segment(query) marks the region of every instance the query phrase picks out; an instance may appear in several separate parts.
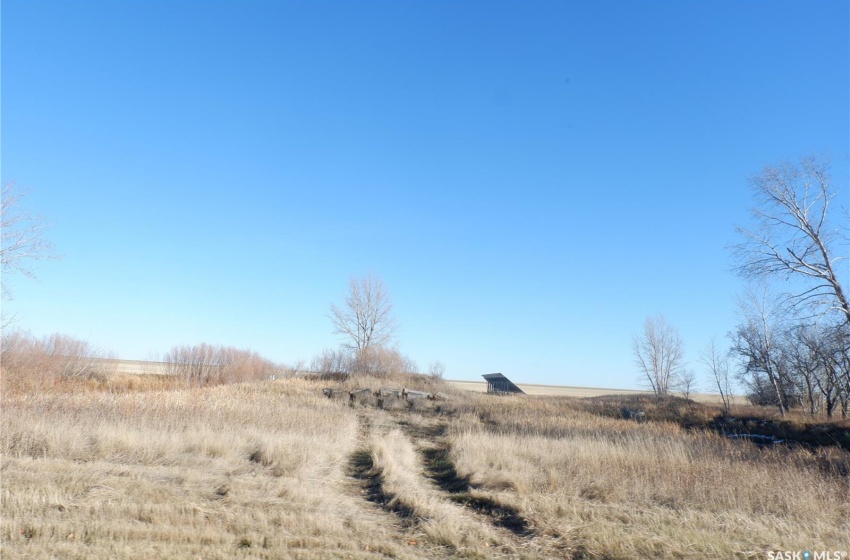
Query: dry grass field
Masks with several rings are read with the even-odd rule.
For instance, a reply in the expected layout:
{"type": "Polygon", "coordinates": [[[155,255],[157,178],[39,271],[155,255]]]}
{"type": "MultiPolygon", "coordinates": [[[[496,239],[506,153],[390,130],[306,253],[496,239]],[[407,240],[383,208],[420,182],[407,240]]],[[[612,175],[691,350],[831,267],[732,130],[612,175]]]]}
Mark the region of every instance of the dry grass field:
{"type": "MultiPolygon", "coordinates": [[[[768,550],[847,550],[850,546],[850,454],[837,448],[763,447],[663,422],[638,423],[596,414],[580,398],[523,396],[495,397],[422,382],[413,388],[450,393],[449,401],[415,401],[411,408],[390,398],[378,409],[375,396],[352,402],[321,395],[327,383],[296,379],[201,388],[164,388],[126,379],[119,385],[33,392],[8,390],[2,396],[2,558],[114,559],[347,558],[766,558],[768,550]]],[[[387,380],[360,379],[348,387],[387,385],[387,380]]]]}

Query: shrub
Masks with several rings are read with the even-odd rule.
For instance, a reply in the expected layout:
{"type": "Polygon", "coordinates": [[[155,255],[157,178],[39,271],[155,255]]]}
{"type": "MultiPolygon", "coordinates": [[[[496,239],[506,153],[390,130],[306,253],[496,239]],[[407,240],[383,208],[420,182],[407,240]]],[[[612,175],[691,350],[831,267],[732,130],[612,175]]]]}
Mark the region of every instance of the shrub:
{"type": "Polygon", "coordinates": [[[189,386],[202,386],[263,380],[268,379],[272,376],[283,373],[283,367],[263,357],[255,351],[213,345],[202,343],[195,345],[175,346],[163,356],[167,373],[181,379],[189,386]]]}
{"type": "Polygon", "coordinates": [[[104,352],[92,346],[89,342],[66,335],[54,334],[38,338],[27,331],[12,330],[3,332],[1,337],[2,353],[0,360],[2,368],[4,390],[30,390],[52,386],[64,381],[77,379],[85,380],[101,378],[110,372],[111,366],[103,360],[105,356],[104,352]]]}
{"type": "Polygon", "coordinates": [[[417,370],[417,363],[394,348],[372,347],[360,351],[341,348],[336,350],[326,349],[312,360],[311,369],[322,379],[332,379],[343,380],[353,375],[383,378],[399,375],[406,375],[415,374],[417,370]]]}

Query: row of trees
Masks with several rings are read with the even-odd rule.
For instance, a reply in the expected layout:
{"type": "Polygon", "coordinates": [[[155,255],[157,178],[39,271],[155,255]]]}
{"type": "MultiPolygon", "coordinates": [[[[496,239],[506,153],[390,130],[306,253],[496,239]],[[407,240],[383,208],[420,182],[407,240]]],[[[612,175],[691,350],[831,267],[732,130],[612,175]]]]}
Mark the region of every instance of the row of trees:
{"type": "MultiPolygon", "coordinates": [[[[834,224],[836,211],[831,204],[834,197],[828,161],[808,156],[795,165],[789,163],[767,168],[749,181],[757,202],[752,210],[754,229],[738,228],[743,240],[733,248],[737,272],[755,283],[738,302],[742,320],[728,336],[731,348],[724,353],[715,339],[700,353],[700,361],[709,375],[710,384],[721,396],[728,412],[735,377],[746,389],[749,400],[756,404],[776,406],[783,417],[792,406],[799,406],[811,414],[850,415],[850,312],[841,271],[847,274],[846,253],[848,220],[846,207],[834,224]],[[778,280],[782,290],[772,294],[769,280],[778,280]]],[[[684,343],[676,330],[659,317],[646,320],[642,334],[633,338],[632,351],[643,380],[659,395],[677,388],[684,393],[690,390],[694,376],[684,361],[684,343]]]]}
{"type": "MultiPolygon", "coordinates": [[[[105,380],[115,373],[118,363],[113,356],[85,341],[68,335],[56,334],[37,337],[26,331],[15,329],[3,329],[0,341],[3,382],[3,389],[45,388],[69,380],[105,380]]],[[[286,374],[286,368],[265,358],[253,351],[202,343],[197,345],[175,346],[162,357],[162,364],[151,363],[148,373],[169,375],[188,386],[203,386],[268,379],[272,376],[286,374]]]]}
{"type": "Polygon", "coordinates": [[[799,406],[811,414],[825,413],[829,418],[838,410],[844,418],[850,413],[850,323],[828,315],[812,317],[795,313],[796,309],[788,309],[787,299],[778,297],[763,289],[759,291],[752,290],[740,304],[743,320],[730,336],[732,342],[731,351],[740,361],[739,378],[746,388],[749,399],[755,404],[776,406],[783,416],[792,406],[799,406]]]}

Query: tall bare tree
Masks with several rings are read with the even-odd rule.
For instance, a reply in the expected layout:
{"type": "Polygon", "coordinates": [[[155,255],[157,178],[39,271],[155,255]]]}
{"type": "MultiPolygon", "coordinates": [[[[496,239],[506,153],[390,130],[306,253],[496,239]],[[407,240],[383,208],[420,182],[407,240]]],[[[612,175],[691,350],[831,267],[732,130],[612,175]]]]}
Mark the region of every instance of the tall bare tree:
{"type": "Polygon", "coordinates": [[[641,371],[641,379],[649,384],[656,395],[666,395],[670,389],[679,379],[685,370],[684,353],[684,344],[677,330],[666,322],[663,316],[646,318],[642,335],[634,337],[632,347],[635,363],[641,371]]]}
{"type": "Polygon", "coordinates": [[[807,400],[803,404],[808,406],[811,414],[825,412],[828,417],[832,417],[839,405],[846,411],[847,392],[850,388],[850,326],[846,323],[819,323],[795,325],[786,334],[785,338],[788,357],[795,377],[807,400]]]}
{"type": "Polygon", "coordinates": [[[352,276],[349,282],[349,292],[342,306],[332,305],[329,316],[334,326],[334,333],[342,335],[345,340],[343,346],[360,354],[371,348],[385,346],[392,340],[397,330],[397,325],[392,314],[392,305],[389,294],[382,280],[373,274],[368,274],[360,278],[352,276]]]}
{"type": "Polygon", "coordinates": [[[728,354],[722,352],[717,344],[716,339],[712,338],[709,343],[700,354],[699,361],[708,369],[712,386],[716,388],[722,400],[724,409],[724,414],[728,415],[730,410],[732,395],[731,390],[732,384],[730,374],[731,374],[728,354]]]}
{"type": "Polygon", "coordinates": [[[734,247],[734,252],[739,261],[738,271],[748,277],[780,276],[797,278],[804,281],[804,288],[790,296],[795,305],[811,304],[818,310],[835,310],[842,314],[845,322],[850,323],[850,307],[838,268],[847,256],[836,252],[836,245],[842,240],[847,241],[847,222],[843,218],[837,226],[831,223],[833,209],[829,206],[834,196],[828,160],[816,157],[805,157],[796,165],[787,163],[767,168],[749,180],[758,204],[752,209],[754,229],[738,228],[745,240],[734,247]]]}
{"type": "Polygon", "coordinates": [[[738,299],[743,321],[732,335],[733,345],[732,351],[740,357],[743,368],[741,379],[752,388],[763,388],[765,375],[776,397],[773,400],[779,408],[780,414],[784,417],[789,405],[788,394],[792,388],[788,382],[787,369],[783,359],[780,337],[788,320],[787,310],[778,301],[764,286],[750,286],[743,297],[738,299]]]}
{"type": "Polygon", "coordinates": [[[17,189],[13,183],[7,183],[2,186],[0,201],[0,263],[2,267],[2,296],[6,299],[11,298],[11,291],[6,280],[9,274],[19,273],[29,277],[35,277],[33,262],[54,257],[53,246],[45,237],[46,227],[43,219],[25,211],[21,206],[25,193],[17,189]]]}

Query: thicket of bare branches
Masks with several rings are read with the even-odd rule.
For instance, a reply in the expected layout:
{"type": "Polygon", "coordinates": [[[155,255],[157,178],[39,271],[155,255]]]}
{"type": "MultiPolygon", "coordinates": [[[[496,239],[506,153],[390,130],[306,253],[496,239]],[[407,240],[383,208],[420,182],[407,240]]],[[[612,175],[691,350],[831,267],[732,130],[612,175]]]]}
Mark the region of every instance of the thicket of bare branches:
{"type": "Polygon", "coordinates": [[[850,417],[850,331],[846,323],[827,325],[815,324],[792,324],[768,337],[757,331],[758,326],[739,326],[737,333],[737,344],[733,349],[743,361],[740,378],[747,389],[747,397],[753,404],[779,407],[783,412],[796,407],[811,415],[823,414],[830,418],[839,413],[842,418],[850,417]]]}
{"type": "Polygon", "coordinates": [[[768,167],[749,181],[757,201],[752,211],[754,228],[738,228],[745,240],[734,247],[734,252],[739,262],[738,271],[745,276],[761,278],[768,277],[794,278],[803,281],[807,287],[788,296],[796,307],[808,306],[817,313],[836,311],[850,324],[850,307],[838,268],[848,257],[838,249],[838,243],[847,242],[847,216],[841,216],[835,224],[831,204],[834,193],[827,159],[815,157],[805,157],[796,165],[789,163],[768,167]]]}
{"type": "Polygon", "coordinates": [[[673,382],[673,387],[685,400],[690,399],[691,395],[698,389],[698,380],[696,372],[693,369],[683,368],[678,376],[673,382]]]}
{"type": "Polygon", "coordinates": [[[366,374],[377,377],[383,377],[398,374],[412,374],[417,373],[418,368],[416,364],[413,360],[396,349],[381,346],[379,347],[372,347],[360,352],[356,355],[354,372],[366,374]]]}
{"type": "Polygon", "coordinates": [[[200,386],[263,380],[285,373],[283,367],[263,357],[255,351],[201,343],[202,344],[175,346],[163,356],[166,373],[182,379],[187,385],[200,386]]]}
{"type": "Polygon", "coordinates": [[[680,379],[685,370],[684,351],[684,344],[678,332],[673,326],[669,325],[663,316],[646,318],[642,335],[633,337],[632,346],[634,360],[641,373],[640,381],[650,387],[656,395],[666,395],[669,391],[680,379]]]}
{"type": "Polygon", "coordinates": [[[112,367],[101,359],[106,357],[104,352],[85,341],[67,335],[53,334],[39,338],[26,331],[11,329],[2,329],[2,354],[0,360],[2,367],[4,388],[38,387],[53,384],[64,379],[78,379],[106,375],[112,367]]]}
{"type": "MultiPolygon", "coordinates": [[[[35,277],[34,262],[54,257],[53,246],[46,238],[45,234],[47,229],[43,219],[24,210],[21,206],[25,193],[16,188],[14,183],[5,183],[2,188],[2,196],[0,202],[0,225],[2,240],[0,244],[0,263],[2,263],[2,276],[6,277],[10,274],[19,273],[29,277],[35,277]]],[[[11,294],[5,281],[2,285],[3,295],[8,298],[11,294]]]]}
{"type": "Polygon", "coordinates": [[[732,352],[739,358],[741,367],[739,377],[747,389],[749,400],[755,404],[777,406],[783,416],[791,407],[798,407],[811,415],[824,414],[831,418],[838,410],[845,419],[850,413],[850,325],[837,315],[801,319],[793,315],[779,298],[762,289],[761,291],[750,290],[748,296],[739,302],[744,320],[731,335],[733,343],[732,352]]]}
{"type": "Polygon", "coordinates": [[[786,394],[787,385],[782,382],[783,366],[780,350],[779,337],[787,319],[786,311],[774,295],[763,287],[750,287],[745,296],[739,299],[738,303],[743,319],[731,336],[733,344],[732,350],[739,358],[741,362],[740,379],[750,386],[752,391],[758,394],[763,394],[766,387],[772,387],[772,396],[759,404],[771,404],[776,406],[784,417],[789,407],[789,400],[786,394]]]}
{"type": "MultiPolygon", "coordinates": [[[[3,299],[11,299],[12,293],[8,280],[10,275],[19,274],[33,278],[35,274],[34,262],[55,257],[53,246],[46,238],[46,226],[43,219],[24,210],[22,204],[25,193],[16,188],[14,183],[5,183],[0,194],[0,285],[3,299]]],[[[2,319],[2,327],[7,327],[14,321],[14,317],[8,317],[4,315],[2,319]]]]}
{"type": "Polygon", "coordinates": [[[342,335],[344,340],[343,346],[356,352],[360,352],[370,348],[388,345],[392,340],[397,330],[397,324],[392,314],[392,303],[388,292],[382,280],[373,274],[367,274],[361,278],[351,277],[349,283],[349,291],[342,306],[332,305],[329,316],[334,326],[334,333],[342,335]]]}
{"type": "Polygon", "coordinates": [[[343,378],[348,376],[353,372],[352,354],[348,349],[341,348],[339,349],[325,349],[319,354],[312,359],[309,367],[310,371],[318,374],[324,378],[343,378]]]}
{"type": "Polygon", "coordinates": [[[445,366],[442,362],[438,361],[434,361],[429,364],[428,374],[432,379],[439,380],[443,380],[445,373],[445,366]]]}
{"type": "Polygon", "coordinates": [[[417,366],[415,362],[395,348],[373,347],[358,351],[345,348],[335,349],[326,349],[314,358],[311,364],[311,370],[324,378],[338,378],[361,374],[379,378],[407,374],[417,374],[417,366]]]}

